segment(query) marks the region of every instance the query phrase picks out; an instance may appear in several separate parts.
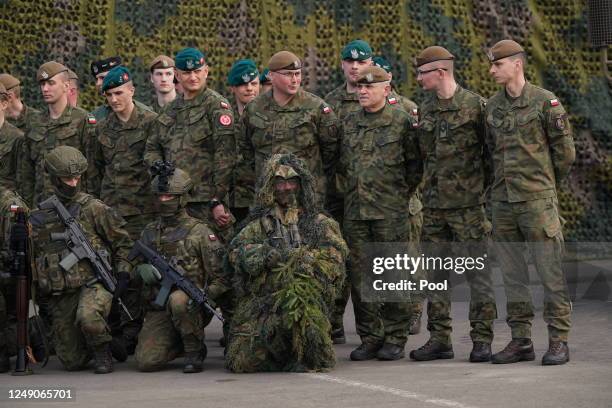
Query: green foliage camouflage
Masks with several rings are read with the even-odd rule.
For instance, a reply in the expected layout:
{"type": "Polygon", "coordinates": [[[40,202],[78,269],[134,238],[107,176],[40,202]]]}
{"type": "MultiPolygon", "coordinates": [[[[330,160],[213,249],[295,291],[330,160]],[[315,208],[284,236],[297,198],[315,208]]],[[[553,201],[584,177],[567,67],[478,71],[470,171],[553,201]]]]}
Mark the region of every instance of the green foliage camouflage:
{"type": "Polygon", "coordinates": [[[391,62],[398,91],[419,103],[423,99],[416,83],[412,59],[424,47],[435,44],[447,47],[456,57],[459,84],[486,97],[493,95],[497,87],[488,74],[488,64],[483,49],[504,38],[511,38],[523,44],[529,54],[528,77],[530,81],[554,92],[569,112],[575,131],[578,159],[567,183],[560,192],[562,214],[567,221],[565,228],[568,239],[612,241],[612,224],[607,206],[611,200],[612,162],[608,154],[612,146],[612,96],[609,83],[602,74],[599,51],[588,45],[586,0],[516,0],[505,2],[493,0],[377,0],[373,1],[311,0],[163,0],[40,0],[0,0],[0,68],[22,79],[27,101],[40,107],[40,97],[34,78],[38,66],[47,60],[55,59],[70,66],[81,77],[81,105],[90,110],[101,103],[88,69],[92,59],[120,54],[134,75],[139,97],[143,102],[152,103],[147,64],[160,52],[172,55],[185,46],[196,46],[206,51],[211,69],[210,86],[227,96],[226,77],[232,63],[239,58],[253,58],[262,70],[272,53],[288,48],[304,58],[305,89],[323,96],[342,82],[339,57],[343,45],[355,38],[367,39],[376,54],[382,54],[391,62]]]}

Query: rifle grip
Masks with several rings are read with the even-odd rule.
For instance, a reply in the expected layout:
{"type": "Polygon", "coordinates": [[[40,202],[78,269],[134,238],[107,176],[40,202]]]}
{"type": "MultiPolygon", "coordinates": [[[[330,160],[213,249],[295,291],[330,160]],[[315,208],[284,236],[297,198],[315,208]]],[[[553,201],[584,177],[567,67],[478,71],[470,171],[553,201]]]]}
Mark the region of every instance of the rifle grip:
{"type": "Polygon", "coordinates": [[[68,234],[64,232],[62,233],[52,233],[51,232],[50,237],[52,241],[56,241],[60,240],[67,241],[68,239],[68,234]]]}
{"type": "Polygon", "coordinates": [[[60,262],[59,264],[62,269],[67,272],[77,263],[78,263],[79,259],[74,253],[71,252],[63,258],[60,262]]]}
{"type": "Polygon", "coordinates": [[[166,282],[162,281],[160,289],[158,294],[154,302],[155,305],[161,308],[165,307],[165,305],[169,297],[172,286],[171,282],[166,282]],[[169,283],[169,285],[164,285],[164,283],[169,283]]]}

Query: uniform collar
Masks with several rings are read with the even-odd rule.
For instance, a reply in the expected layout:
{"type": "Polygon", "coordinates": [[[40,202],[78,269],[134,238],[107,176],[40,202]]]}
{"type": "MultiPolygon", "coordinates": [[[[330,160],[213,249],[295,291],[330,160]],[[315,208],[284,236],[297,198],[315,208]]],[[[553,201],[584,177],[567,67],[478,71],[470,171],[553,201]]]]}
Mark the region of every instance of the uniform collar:
{"type": "Polygon", "coordinates": [[[526,82],[521,92],[521,95],[517,98],[511,98],[507,93],[506,89],[503,90],[504,96],[504,100],[505,104],[509,107],[513,107],[522,108],[529,106],[530,97],[532,92],[533,86],[531,83],[526,81],[526,82]]]}
{"type": "Polygon", "coordinates": [[[435,93],[436,92],[432,93],[433,103],[434,110],[442,112],[445,111],[460,111],[460,104],[458,100],[464,92],[464,90],[461,86],[457,84],[457,86],[453,95],[450,99],[450,101],[442,103],[435,93]]]}
{"type": "Polygon", "coordinates": [[[302,104],[304,97],[304,92],[302,88],[300,88],[291,100],[285,105],[281,107],[274,99],[273,94],[273,90],[265,94],[269,99],[269,106],[271,110],[276,111],[282,112],[287,111],[285,112],[297,111],[301,110],[302,104]]]}
{"type": "Polygon", "coordinates": [[[134,103],[134,108],[127,122],[122,122],[114,111],[109,115],[108,119],[110,128],[119,130],[124,129],[128,130],[129,129],[134,129],[138,127],[140,115],[141,112],[139,107],[134,103]]]}
{"type": "Polygon", "coordinates": [[[361,127],[370,128],[374,128],[386,126],[391,124],[393,119],[392,111],[393,107],[386,103],[381,111],[371,114],[368,113],[363,109],[360,110],[357,121],[357,125],[361,127]]]}

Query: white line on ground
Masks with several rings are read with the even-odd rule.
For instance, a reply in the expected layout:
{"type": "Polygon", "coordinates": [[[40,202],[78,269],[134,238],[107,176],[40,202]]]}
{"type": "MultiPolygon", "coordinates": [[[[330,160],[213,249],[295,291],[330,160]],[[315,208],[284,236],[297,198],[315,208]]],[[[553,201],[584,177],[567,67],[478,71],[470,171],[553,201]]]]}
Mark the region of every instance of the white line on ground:
{"type": "Polygon", "coordinates": [[[464,404],[456,401],[444,399],[434,398],[421,394],[405,390],[390,387],[343,379],[325,374],[310,373],[306,373],[302,375],[315,379],[369,390],[382,392],[400,397],[443,407],[458,408],[477,408],[474,406],[464,404]]]}

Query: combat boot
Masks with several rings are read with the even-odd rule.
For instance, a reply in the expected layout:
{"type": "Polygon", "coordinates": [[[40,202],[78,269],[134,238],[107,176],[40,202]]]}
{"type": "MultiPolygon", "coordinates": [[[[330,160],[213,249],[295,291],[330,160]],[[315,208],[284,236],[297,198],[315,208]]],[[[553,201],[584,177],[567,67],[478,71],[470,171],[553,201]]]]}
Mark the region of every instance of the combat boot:
{"type": "Polygon", "coordinates": [[[409,321],[409,334],[411,335],[415,335],[420,333],[421,326],[422,320],[422,312],[418,312],[416,313],[412,313],[411,317],[409,321]]]}
{"type": "Polygon", "coordinates": [[[4,347],[0,349],[0,373],[4,373],[9,371],[10,368],[10,364],[8,354],[6,348],[5,349],[4,347]]]}
{"type": "Polygon", "coordinates": [[[331,336],[333,344],[344,344],[346,343],[346,339],[344,330],[343,326],[339,328],[335,329],[332,330],[331,336]]]}
{"type": "Polygon", "coordinates": [[[203,369],[203,362],[205,358],[206,353],[201,350],[199,351],[193,351],[185,353],[184,362],[183,373],[200,373],[203,369]]]}
{"type": "Polygon", "coordinates": [[[418,361],[428,361],[438,359],[454,359],[454,353],[452,345],[448,345],[437,342],[429,339],[423,346],[416,350],[412,350],[409,355],[411,359],[418,361]]]}
{"type": "Polygon", "coordinates": [[[566,363],[570,361],[569,350],[567,342],[559,341],[550,341],[548,350],[545,354],[542,359],[542,365],[561,365],[566,363]]]}
{"type": "Polygon", "coordinates": [[[535,359],[535,355],[532,341],[528,338],[517,338],[511,340],[508,344],[502,351],[492,355],[491,362],[495,364],[502,364],[515,363],[521,361],[532,361],[535,359]]]}
{"type": "Polygon", "coordinates": [[[113,365],[109,342],[104,344],[94,348],[94,362],[95,368],[94,372],[97,374],[105,374],[113,372],[113,365]]]}
{"type": "Polygon", "coordinates": [[[384,343],[383,347],[378,351],[376,356],[378,360],[382,360],[387,361],[397,360],[405,357],[404,347],[395,344],[389,343],[384,343]]]}
{"type": "Polygon", "coordinates": [[[363,343],[349,354],[352,361],[364,361],[373,359],[377,357],[377,353],[381,348],[383,344],[375,343],[363,343]]]}
{"type": "Polygon", "coordinates": [[[121,335],[117,336],[113,336],[110,345],[111,353],[114,358],[119,362],[125,362],[128,357],[128,351],[126,345],[126,339],[121,335]]]}
{"type": "Polygon", "coordinates": [[[486,362],[490,361],[492,353],[490,344],[482,342],[474,342],[472,350],[469,357],[469,362],[486,362]]]}

